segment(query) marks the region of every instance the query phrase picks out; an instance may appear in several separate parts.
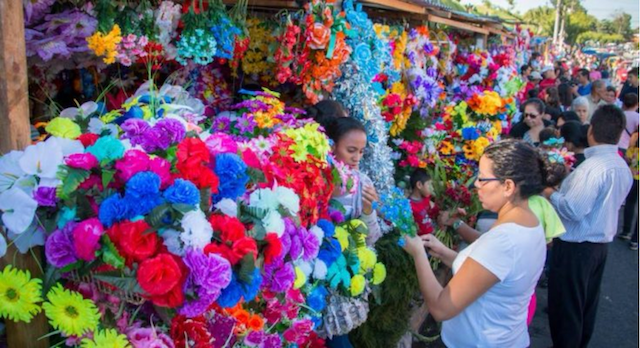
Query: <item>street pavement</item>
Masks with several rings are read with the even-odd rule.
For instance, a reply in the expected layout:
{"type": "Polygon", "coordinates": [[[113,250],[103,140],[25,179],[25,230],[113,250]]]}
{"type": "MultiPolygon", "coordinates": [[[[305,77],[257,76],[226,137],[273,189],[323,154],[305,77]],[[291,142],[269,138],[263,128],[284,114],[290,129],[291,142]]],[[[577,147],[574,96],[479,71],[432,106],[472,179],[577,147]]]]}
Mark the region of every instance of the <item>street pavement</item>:
{"type": "MultiPolygon", "coordinates": [[[[638,251],[633,251],[628,248],[628,242],[616,239],[609,246],[607,262],[601,288],[601,294],[594,333],[589,345],[594,348],[605,347],[627,348],[638,347],[639,294],[638,279],[639,272],[638,251]]],[[[547,305],[547,289],[538,287],[536,291],[538,301],[535,316],[529,328],[532,348],[548,348],[552,346],[547,315],[544,310],[547,305]]]]}

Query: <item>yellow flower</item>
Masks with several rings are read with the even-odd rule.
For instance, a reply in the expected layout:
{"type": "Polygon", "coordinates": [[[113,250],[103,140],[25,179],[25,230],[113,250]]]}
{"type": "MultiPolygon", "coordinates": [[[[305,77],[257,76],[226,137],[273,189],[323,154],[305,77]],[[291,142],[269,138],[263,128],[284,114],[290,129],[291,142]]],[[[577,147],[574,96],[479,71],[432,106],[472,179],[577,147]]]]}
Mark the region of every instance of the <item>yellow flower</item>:
{"type": "Polygon", "coordinates": [[[348,233],[347,230],[342,227],[336,227],[335,232],[335,237],[339,242],[341,246],[341,250],[344,251],[349,245],[348,237],[348,233]]]}
{"type": "Polygon", "coordinates": [[[87,38],[88,48],[95,52],[96,56],[104,56],[103,61],[107,64],[114,63],[117,53],[117,46],[122,40],[120,27],[116,24],[109,33],[105,34],[98,32],[87,38]]]}
{"type": "Polygon", "coordinates": [[[449,155],[453,153],[455,150],[454,146],[453,145],[450,141],[442,141],[441,145],[439,150],[441,154],[445,155],[449,155]]]}
{"type": "Polygon", "coordinates": [[[373,269],[373,277],[372,281],[374,285],[378,285],[382,283],[386,278],[387,274],[386,267],[384,264],[380,263],[376,263],[373,269]]]}
{"type": "Polygon", "coordinates": [[[112,110],[101,116],[98,118],[104,123],[110,123],[114,121],[117,118],[121,116],[119,110],[112,110]]]}
{"type": "Polygon", "coordinates": [[[51,289],[47,295],[48,302],[45,302],[42,306],[51,325],[56,329],[60,330],[66,335],[73,335],[80,336],[88,331],[96,331],[99,321],[100,315],[94,303],[90,300],[86,299],[78,292],[66,290],[59,283],[51,289]]]}
{"type": "Polygon", "coordinates": [[[330,151],[330,147],[326,137],[323,133],[318,130],[319,124],[315,123],[310,123],[300,128],[288,128],[284,133],[294,141],[294,143],[290,148],[294,153],[293,158],[298,162],[305,161],[309,154],[320,160],[320,163],[325,163],[327,155],[330,151]]]}
{"type": "Polygon", "coordinates": [[[13,268],[8,264],[0,274],[0,318],[4,318],[15,321],[29,322],[41,309],[37,303],[42,301],[41,294],[41,280],[36,278],[32,280],[29,271],[24,271],[13,268]]]}
{"type": "Polygon", "coordinates": [[[294,289],[298,289],[302,287],[307,282],[307,278],[303,271],[298,267],[295,267],[295,274],[296,276],[294,284],[294,289]]]}
{"type": "Polygon", "coordinates": [[[46,132],[54,136],[70,139],[75,139],[79,137],[82,133],[79,125],[70,119],[61,117],[57,117],[50,121],[45,128],[46,132]]]}
{"type": "Polygon", "coordinates": [[[82,339],[81,344],[81,348],[131,348],[131,346],[125,335],[119,334],[116,330],[112,329],[108,329],[104,330],[101,330],[95,333],[92,340],[87,338],[82,339]]]}
{"type": "Polygon", "coordinates": [[[357,254],[360,261],[360,274],[365,274],[374,267],[377,261],[377,257],[374,251],[366,247],[361,247],[357,249],[357,254]]]}
{"type": "Polygon", "coordinates": [[[350,290],[351,296],[355,297],[356,296],[361,295],[364,290],[366,282],[365,278],[361,275],[360,274],[353,276],[351,279],[350,290]]]}

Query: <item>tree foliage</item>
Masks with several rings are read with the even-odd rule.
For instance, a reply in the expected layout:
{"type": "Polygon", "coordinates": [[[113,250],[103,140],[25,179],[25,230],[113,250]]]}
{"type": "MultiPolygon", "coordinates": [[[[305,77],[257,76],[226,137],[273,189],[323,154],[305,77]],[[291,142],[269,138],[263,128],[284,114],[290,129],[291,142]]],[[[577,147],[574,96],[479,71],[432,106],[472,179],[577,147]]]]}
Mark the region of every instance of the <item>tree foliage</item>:
{"type": "Polygon", "coordinates": [[[589,31],[581,33],[577,36],[576,43],[581,44],[585,43],[589,41],[604,43],[619,43],[627,41],[624,36],[617,34],[610,34],[602,32],[589,31]]]}

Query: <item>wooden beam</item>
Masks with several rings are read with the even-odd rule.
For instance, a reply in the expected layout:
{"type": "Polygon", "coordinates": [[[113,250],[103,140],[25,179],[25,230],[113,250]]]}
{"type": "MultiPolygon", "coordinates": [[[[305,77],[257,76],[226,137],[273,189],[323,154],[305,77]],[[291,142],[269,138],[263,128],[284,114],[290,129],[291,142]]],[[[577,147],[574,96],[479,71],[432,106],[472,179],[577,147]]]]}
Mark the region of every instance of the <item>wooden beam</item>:
{"type": "MultiPolygon", "coordinates": [[[[0,0],[0,156],[12,150],[22,149],[30,144],[30,129],[27,72],[23,10],[23,0],[0,0]]],[[[48,338],[37,340],[48,333],[49,329],[46,318],[41,311],[29,324],[5,320],[8,347],[24,347],[45,348],[50,346],[48,338]]],[[[42,247],[32,249],[35,258],[29,253],[25,255],[17,253],[14,245],[8,248],[7,253],[0,261],[0,269],[4,269],[7,264],[11,264],[20,269],[29,271],[33,277],[43,277],[38,264],[42,259],[42,247]]]]}
{"type": "Polygon", "coordinates": [[[430,14],[428,17],[428,21],[446,25],[473,32],[485,35],[488,35],[489,31],[487,29],[469,24],[449,19],[436,16],[430,14]]]}
{"type": "Polygon", "coordinates": [[[421,14],[426,14],[426,8],[422,6],[413,4],[399,0],[364,0],[360,1],[365,5],[375,5],[372,7],[378,7],[382,8],[395,10],[412,13],[421,14]]]}

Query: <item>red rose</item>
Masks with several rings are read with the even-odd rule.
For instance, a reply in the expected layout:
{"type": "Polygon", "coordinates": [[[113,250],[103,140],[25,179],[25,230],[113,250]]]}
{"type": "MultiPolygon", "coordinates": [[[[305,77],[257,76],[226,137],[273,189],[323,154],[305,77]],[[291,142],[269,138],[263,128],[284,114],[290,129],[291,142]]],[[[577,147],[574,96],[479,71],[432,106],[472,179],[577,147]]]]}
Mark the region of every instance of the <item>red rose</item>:
{"type": "Polygon", "coordinates": [[[255,261],[257,253],[257,246],[256,242],[253,238],[245,237],[233,243],[231,257],[229,260],[232,265],[237,264],[246,254],[252,253],[255,261]]]}
{"type": "Polygon", "coordinates": [[[223,242],[233,242],[238,240],[244,237],[246,231],[244,226],[237,218],[224,215],[212,215],[209,220],[214,231],[220,232],[220,236],[223,242]]]}
{"type": "Polygon", "coordinates": [[[163,307],[171,308],[175,308],[182,305],[184,301],[184,295],[181,284],[178,284],[167,293],[163,295],[155,296],[151,296],[150,298],[153,303],[158,306],[163,307]]]}
{"type": "Polygon", "coordinates": [[[119,250],[126,259],[129,265],[133,262],[140,262],[154,256],[158,251],[159,239],[156,233],[147,231],[151,228],[144,220],[139,220],[134,222],[129,221],[114,225],[111,229],[116,228],[113,241],[117,244],[119,250]]]}
{"type": "Polygon", "coordinates": [[[86,133],[81,135],[76,139],[78,140],[82,143],[85,148],[86,148],[92,145],[99,139],[99,135],[92,133],[86,133]]]}
{"type": "Polygon", "coordinates": [[[197,138],[186,138],[178,145],[177,150],[177,154],[178,164],[183,164],[189,167],[197,166],[209,163],[210,159],[210,154],[207,148],[205,143],[201,140],[197,138]]]}
{"type": "Polygon", "coordinates": [[[203,252],[208,255],[214,253],[212,254],[217,254],[226,259],[227,260],[231,260],[232,256],[232,249],[228,246],[223,244],[213,243],[209,243],[203,250],[203,252]]]}
{"type": "Polygon", "coordinates": [[[282,244],[277,234],[273,233],[267,233],[265,240],[267,244],[264,250],[264,258],[266,264],[270,264],[273,260],[281,255],[282,251],[282,244]]]}
{"type": "Polygon", "coordinates": [[[183,275],[180,266],[171,255],[163,253],[153,258],[143,261],[138,269],[137,278],[142,289],[152,296],[164,295],[173,290],[173,288],[180,284],[181,279],[183,275]]]}
{"type": "Polygon", "coordinates": [[[170,334],[176,347],[208,348],[213,347],[214,340],[207,328],[207,323],[204,317],[200,316],[193,318],[187,318],[183,315],[178,315],[173,318],[171,325],[170,334]]]}

